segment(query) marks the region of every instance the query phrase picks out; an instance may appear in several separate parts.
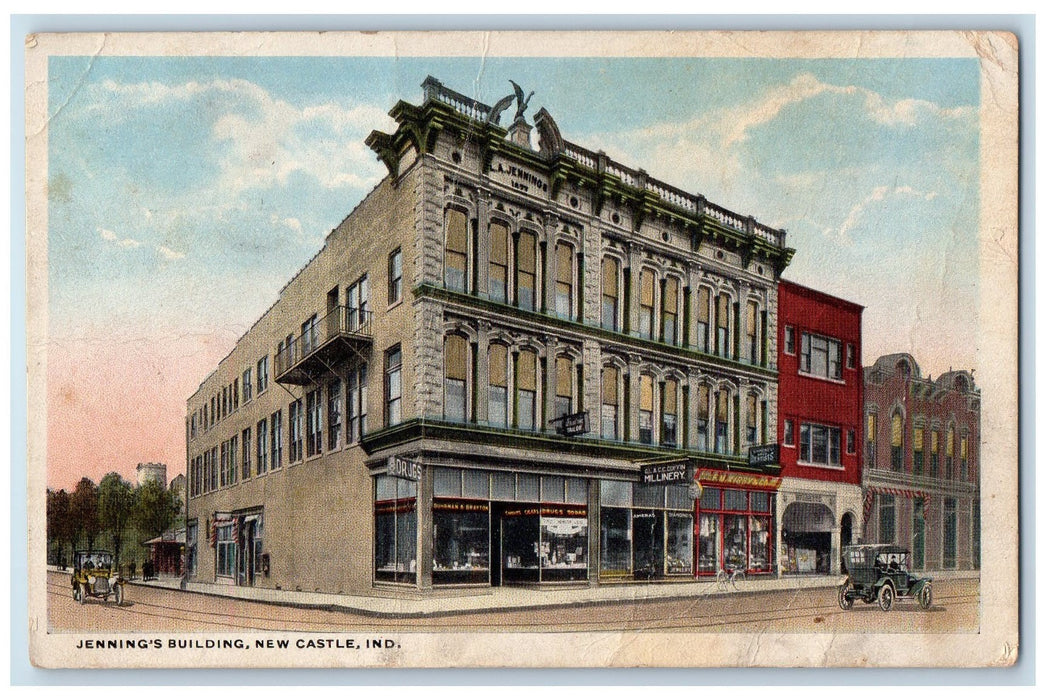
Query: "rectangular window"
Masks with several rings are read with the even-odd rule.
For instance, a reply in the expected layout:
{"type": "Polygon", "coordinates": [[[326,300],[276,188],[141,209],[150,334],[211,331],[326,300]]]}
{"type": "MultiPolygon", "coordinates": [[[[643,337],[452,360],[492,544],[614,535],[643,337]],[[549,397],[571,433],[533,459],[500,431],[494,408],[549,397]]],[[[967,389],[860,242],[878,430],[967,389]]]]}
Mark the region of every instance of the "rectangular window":
{"type": "Polygon", "coordinates": [[[327,384],[327,411],[328,421],[327,425],[328,445],[328,450],[335,450],[341,447],[342,427],[342,385],[340,380],[335,380],[327,384]]]}
{"type": "Polygon", "coordinates": [[[447,288],[454,291],[466,292],[468,249],[468,221],[465,213],[455,209],[448,209],[445,214],[446,244],[444,266],[444,283],[447,288]]]}
{"type": "Polygon", "coordinates": [[[239,405],[239,377],[233,381],[231,386],[232,404],[232,410],[238,409],[239,405]]]}
{"type": "Polygon", "coordinates": [[[574,370],[573,363],[569,357],[560,356],[556,358],[556,376],[555,417],[561,417],[573,413],[573,384],[574,370]]]}
{"type": "Polygon", "coordinates": [[[264,418],[257,423],[256,430],[256,474],[259,475],[265,474],[268,470],[268,443],[269,439],[267,419],[264,418]]]}
{"type": "Polygon", "coordinates": [[[710,390],[708,386],[703,385],[699,387],[698,395],[697,416],[697,449],[700,451],[707,451],[709,443],[708,439],[708,435],[710,412],[710,390]]]}
{"type": "Polygon", "coordinates": [[[618,321],[619,277],[619,264],[615,258],[605,257],[602,263],[602,327],[608,330],[615,331],[619,330],[618,321]]]}
{"type": "Polygon", "coordinates": [[[257,383],[257,393],[259,394],[265,391],[268,385],[268,375],[269,357],[266,355],[258,360],[256,370],[257,368],[257,375],[256,379],[257,383]]]}
{"type": "Polygon", "coordinates": [[[655,277],[653,272],[647,269],[643,269],[640,274],[639,323],[639,335],[643,338],[651,339],[653,334],[655,311],[655,277]]]}
{"type": "Polygon", "coordinates": [[[784,425],[784,436],[782,439],[785,445],[794,446],[795,444],[795,424],[790,418],[785,420],[784,425]]]}
{"type": "Polygon", "coordinates": [[[302,400],[298,399],[289,405],[289,462],[293,463],[303,459],[303,427],[304,421],[302,400]]]}
{"type": "Polygon", "coordinates": [[[800,461],[809,464],[827,466],[840,466],[840,444],[841,432],[840,428],[808,424],[800,424],[800,461]]]}
{"type": "Polygon", "coordinates": [[[251,436],[251,428],[249,427],[242,431],[241,440],[242,444],[241,448],[242,452],[241,479],[245,480],[251,478],[251,454],[253,447],[251,436]]]}
{"type": "Polygon", "coordinates": [[[236,547],[233,524],[216,526],[216,575],[220,577],[229,577],[233,576],[236,557],[236,547]]]}
{"type": "Polygon", "coordinates": [[[664,384],[662,390],[662,401],[661,444],[670,447],[674,447],[678,444],[677,439],[677,423],[678,389],[676,381],[668,379],[664,384]]]}
{"type": "Polygon", "coordinates": [[[716,396],[715,427],[715,452],[723,454],[728,452],[729,422],[729,397],[728,393],[724,391],[719,391],[716,396]]]}
{"type": "Polygon", "coordinates": [[[252,369],[249,368],[243,371],[241,384],[243,388],[243,401],[246,405],[252,398],[252,391],[253,387],[252,378],[252,369]]]}
{"type": "Polygon", "coordinates": [[[322,390],[318,388],[306,394],[306,456],[310,457],[320,454],[323,448],[323,417],[322,390]]]}
{"type": "Polygon", "coordinates": [[[386,426],[393,426],[399,424],[402,420],[401,408],[402,388],[401,382],[402,372],[402,357],[400,346],[396,345],[385,353],[385,397],[386,403],[385,420],[386,426]]]}
{"type": "Polygon", "coordinates": [[[727,294],[723,293],[718,296],[718,300],[716,312],[716,353],[721,356],[726,357],[729,353],[729,331],[730,309],[730,298],[727,294]]]}
{"type": "Polygon", "coordinates": [[[270,416],[270,437],[271,469],[276,470],[282,467],[283,441],[282,414],[282,410],[278,410],[270,416]]]}
{"type": "Polygon", "coordinates": [[[469,346],[467,341],[464,337],[457,335],[448,335],[445,340],[444,358],[445,368],[444,397],[444,419],[453,422],[464,422],[467,417],[467,399],[466,394],[468,367],[469,346]]]}
{"type": "Polygon", "coordinates": [[[517,238],[516,279],[516,304],[521,308],[534,311],[536,300],[537,240],[534,234],[527,232],[521,232],[517,238]]]}
{"type": "Polygon", "coordinates": [[[349,331],[357,331],[369,321],[368,301],[369,297],[368,286],[368,279],[366,274],[349,287],[346,293],[347,303],[346,311],[347,315],[346,323],[349,331]]]}
{"type": "Polygon", "coordinates": [[[896,536],[895,519],[895,499],[893,495],[883,494],[879,494],[879,542],[886,544],[893,544],[896,536]]]}
{"type": "Polygon", "coordinates": [[[854,369],[856,360],[855,347],[853,343],[848,343],[846,347],[846,363],[848,369],[854,369]]]}
{"type": "Polygon", "coordinates": [[[388,266],[388,302],[390,305],[402,300],[402,253],[400,249],[397,249],[389,255],[388,266]]]}
{"type": "Polygon", "coordinates": [[[653,440],[653,379],[648,375],[640,375],[639,423],[639,442],[645,444],[652,444],[653,440]]]}
{"type": "Polygon", "coordinates": [[[571,246],[561,243],[557,243],[555,248],[556,254],[556,272],[555,309],[556,315],[562,318],[569,319],[573,317],[572,311],[574,307],[573,298],[573,250],[571,246]]]}
{"type": "Polygon", "coordinates": [[[300,338],[301,358],[311,353],[318,347],[319,337],[319,333],[318,318],[316,314],[312,314],[301,326],[301,334],[300,338]]]}
{"type": "Polygon", "coordinates": [[[757,303],[751,300],[746,303],[747,310],[746,319],[746,339],[748,344],[749,356],[750,363],[757,364],[760,362],[758,323],[759,317],[759,309],[757,303]]]}
{"type": "Polygon", "coordinates": [[[915,427],[913,433],[913,473],[918,474],[922,474],[924,470],[924,427],[915,427]]]}
{"type": "Polygon", "coordinates": [[[358,442],[366,432],[367,398],[367,365],[363,365],[356,370],[350,372],[348,377],[347,406],[348,443],[353,444],[358,442]]]}
{"type": "Polygon", "coordinates": [[[375,489],[374,500],[375,516],[374,531],[375,580],[414,583],[417,576],[417,482],[380,475],[375,478],[375,489]]]}
{"type": "Polygon", "coordinates": [[[856,454],[856,445],[855,430],[851,428],[847,430],[846,446],[846,450],[847,454],[856,454]]]}
{"type": "Polygon", "coordinates": [[[795,353],[795,329],[791,326],[785,326],[784,333],[785,354],[794,355],[795,353]]]}
{"type": "Polygon", "coordinates": [[[227,484],[231,485],[237,483],[238,479],[237,464],[239,456],[238,451],[238,436],[234,435],[228,442],[228,449],[227,470],[228,468],[227,484]]]}
{"type": "Polygon", "coordinates": [[[508,385],[507,362],[507,348],[499,344],[493,344],[489,347],[488,356],[488,372],[489,376],[488,395],[488,421],[492,426],[501,427],[508,427],[508,385]]]}
{"type": "Polygon", "coordinates": [[[488,291],[491,299],[501,303],[507,303],[508,298],[509,234],[508,227],[499,222],[492,222],[489,227],[490,241],[490,256],[488,276],[488,291]]]}
{"type": "Polygon", "coordinates": [[[679,290],[679,281],[671,277],[666,277],[662,297],[662,339],[665,344],[675,345],[677,341],[679,290]]]}
{"type": "Polygon", "coordinates": [[[961,480],[967,481],[969,477],[968,460],[968,437],[964,435],[960,440],[961,480]]]}
{"type": "Polygon", "coordinates": [[[841,343],[837,340],[827,338],[806,333],[801,335],[801,348],[800,371],[815,376],[838,380],[841,379],[841,343]]]}
{"type": "Polygon", "coordinates": [[[757,401],[755,396],[748,396],[746,399],[746,440],[749,445],[757,444],[758,415],[757,406],[757,401]]]}
{"type": "Polygon", "coordinates": [[[602,379],[601,436],[605,439],[614,440],[618,439],[617,421],[618,417],[618,387],[619,371],[613,367],[603,368],[602,379]]]}
{"type": "Polygon", "coordinates": [[[522,430],[534,430],[536,423],[536,368],[537,358],[534,352],[523,350],[518,355],[516,365],[516,427],[522,430]]]}
{"type": "Polygon", "coordinates": [[[867,468],[876,468],[876,449],[877,415],[873,413],[868,413],[866,420],[866,452],[865,459],[867,468]]]}
{"type": "Polygon", "coordinates": [[[710,308],[711,301],[710,290],[700,286],[698,294],[697,319],[698,339],[697,339],[699,351],[708,353],[709,348],[710,308]]]}
{"type": "Polygon", "coordinates": [[[939,431],[935,430],[931,430],[931,452],[930,475],[935,478],[939,476],[940,459],[939,452],[939,431]]]}

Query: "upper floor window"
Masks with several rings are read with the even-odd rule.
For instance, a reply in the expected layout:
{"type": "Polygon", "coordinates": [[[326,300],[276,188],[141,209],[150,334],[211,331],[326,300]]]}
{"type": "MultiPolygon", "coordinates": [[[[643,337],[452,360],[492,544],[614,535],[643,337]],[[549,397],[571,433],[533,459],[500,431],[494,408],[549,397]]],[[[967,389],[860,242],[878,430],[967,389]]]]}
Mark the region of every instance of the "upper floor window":
{"type": "Polygon", "coordinates": [[[945,478],[952,479],[955,477],[954,468],[954,451],[955,435],[954,424],[947,427],[945,449],[946,453],[945,466],[945,478]]]}
{"type": "Polygon", "coordinates": [[[793,326],[785,326],[784,331],[785,346],[784,350],[786,354],[793,355],[795,354],[795,330],[793,326]]]}
{"type": "Polygon", "coordinates": [[[255,470],[257,475],[264,475],[268,470],[269,443],[268,424],[267,418],[263,418],[257,423],[256,430],[256,465],[255,470]]]}
{"type": "Polygon", "coordinates": [[[397,249],[390,254],[388,264],[388,302],[390,305],[402,300],[402,253],[401,249],[397,249]]]}
{"type": "Polygon", "coordinates": [[[904,432],[903,425],[903,417],[900,411],[896,409],[891,416],[891,469],[894,471],[901,471],[903,467],[904,448],[903,441],[904,432]]]}
{"type": "Polygon", "coordinates": [[[865,460],[868,468],[876,468],[876,442],[877,420],[877,414],[868,412],[866,420],[866,451],[865,460]]]}
{"type": "Polygon", "coordinates": [[[730,298],[726,293],[721,293],[718,297],[716,316],[716,353],[721,356],[726,357],[729,355],[729,337],[730,315],[730,298]]]}
{"type": "Polygon", "coordinates": [[[916,426],[913,430],[913,474],[922,474],[924,470],[924,447],[925,431],[922,426],[916,426]]]}
{"type": "Polygon", "coordinates": [[[297,399],[289,405],[288,423],[289,429],[289,461],[292,463],[303,459],[303,428],[304,422],[302,399],[297,399]]]}
{"type": "Polygon", "coordinates": [[[252,378],[252,369],[248,368],[243,372],[241,381],[243,389],[243,402],[246,403],[252,399],[252,391],[253,387],[252,378]]]}
{"type": "Polygon", "coordinates": [[[312,352],[318,346],[319,334],[318,318],[316,314],[312,314],[301,326],[301,334],[300,339],[302,356],[312,352]]]}
{"type": "Polygon", "coordinates": [[[493,426],[508,427],[508,350],[506,346],[495,343],[489,346],[488,353],[488,422],[493,426]]]}
{"type": "Polygon", "coordinates": [[[759,349],[759,334],[758,330],[759,318],[759,308],[756,302],[749,300],[746,305],[746,339],[748,346],[748,359],[754,364],[759,363],[761,355],[759,349]]]}
{"type": "Polygon", "coordinates": [[[750,445],[757,444],[758,432],[758,404],[757,397],[753,395],[746,396],[746,442],[750,445]]]}
{"type": "Polygon", "coordinates": [[[677,345],[678,332],[679,280],[672,277],[667,277],[664,282],[662,297],[662,326],[661,333],[663,342],[670,345],[677,345]]]}
{"type": "Polygon", "coordinates": [[[347,379],[347,388],[346,392],[347,406],[347,440],[350,445],[359,441],[366,432],[366,426],[368,408],[367,365],[364,364],[349,372],[347,379]]]}
{"type": "Polygon", "coordinates": [[[640,275],[639,320],[639,335],[643,338],[652,339],[655,319],[655,277],[653,271],[646,269],[642,269],[640,275]]]}
{"type": "Polygon", "coordinates": [[[251,477],[251,454],[253,449],[251,428],[249,427],[242,431],[241,439],[242,445],[242,464],[241,479],[246,480],[251,477]]]}
{"type": "Polygon", "coordinates": [[[699,351],[704,352],[709,352],[710,311],[711,299],[711,291],[705,287],[700,287],[698,292],[697,315],[697,331],[698,335],[697,342],[699,351]]]}
{"type": "Polygon", "coordinates": [[[619,370],[614,367],[605,367],[602,371],[601,410],[601,435],[604,439],[617,440],[619,435],[618,430],[619,395],[619,370]]]}
{"type": "Polygon", "coordinates": [[[794,421],[790,419],[786,419],[783,423],[783,434],[782,443],[787,446],[794,446],[794,421]]]}
{"type": "Polygon", "coordinates": [[[306,394],[306,454],[311,457],[322,453],[323,446],[323,416],[322,389],[318,388],[306,394]]]}
{"type": "Polygon", "coordinates": [[[447,336],[445,340],[444,356],[445,366],[444,399],[444,416],[446,420],[456,422],[465,422],[467,414],[468,343],[464,337],[455,334],[447,336]]]}
{"type": "Polygon", "coordinates": [[[716,395],[715,426],[714,424],[715,451],[719,453],[727,453],[730,449],[729,440],[730,410],[730,400],[729,393],[724,390],[719,390],[716,395]]]}
{"type": "Polygon", "coordinates": [[[800,424],[800,461],[810,464],[828,466],[840,466],[840,454],[841,432],[840,428],[810,424],[800,424]]]}
{"type": "Polygon", "coordinates": [[[619,331],[618,319],[619,303],[619,279],[620,271],[618,262],[614,257],[603,257],[602,266],[602,328],[614,331],[619,331]]]}
{"type": "Polygon", "coordinates": [[[270,416],[270,465],[272,470],[277,470],[282,466],[283,440],[282,410],[278,410],[270,416]]]}
{"type": "Polygon", "coordinates": [[[856,454],[856,442],[855,429],[849,428],[846,434],[846,450],[847,454],[856,454]]]}
{"type": "Polygon", "coordinates": [[[653,378],[643,373],[640,377],[639,425],[639,442],[646,444],[653,444],[653,415],[654,399],[653,378]]]}
{"type": "Polygon", "coordinates": [[[555,248],[556,256],[555,312],[560,318],[573,319],[574,297],[574,260],[573,249],[569,244],[557,243],[555,248]]]}
{"type": "Polygon", "coordinates": [[[856,358],[855,347],[853,343],[848,343],[846,346],[846,365],[848,369],[854,369],[856,365],[856,358]]]}
{"type": "Polygon", "coordinates": [[[801,337],[801,348],[800,371],[814,376],[832,379],[841,379],[841,343],[837,340],[832,339],[807,333],[803,333],[801,337]]]}
{"type": "Polygon", "coordinates": [[[456,209],[448,209],[445,216],[446,242],[444,264],[444,285],[449,289],[461,292],[466,292],[468,249],[468,221],[465,213],[456,209]]]}
{"type": "Polygon", "coordinates": [[[678,445],[677,429],[678,393],[678,383],[672,379],[667,379],[662,386],[661,411],[661,429],[660,440],[662,445],[673,447],[678,445]]]}
{"type": "Polygon", "coordinates": [[[940,465],[939,460],[939,431],[934,428],[931,432],[931,439],[930,472],[931,476],[936,478],[939,474],[939,469],[940,465]]]}
{"type": "Polygon", "coordinates": [[[708,434],[710,414],[710,388],[705,385],[701,385],[698,390],[697,411],[697,449],[700,451],[707,451],[708,447],[708,434]]]}
{"type": "Polygon", "coordinates": [[[353,331],[357,330],[368,321],[367,314],[369,303],[368,277],[365,275],[348,287],[346,295],[347,303],[347,322],[348,330],[353,331]]]}
{"type": "Polygon", "coordinates": [[[336,379],[327,384],[327,414],[328,418],[327,425],[327,450],[335,450],[341,447],[342,429],[342,384],[340,379],[336,379]]]}
{"type": "Polygon", "coordinates": [[[537,242],[536,235],[527,231],[521,231],[517,240],[516,273],[515,279],[516,285],[516,303],[519,307],[529,310],[534,310],[536,306],[537,276],[537,242]]]}
{"type": "Polygon", "coordinates": [[[522,430],[534,430],[536,425],[537,369],[537,357],[535,353],[529,350],[522,350],[517,356],[515,376],[516,384],[516,426],[522,430]]]}
{"type": "Polygon", "coordinates": [[[386,408],[385,416],[386,426],[393,426],[399,424],[402,420],[401,406],[402,394],[402,356],[400,346],[397,345],[387,351],[385,357],[385,386],[386,408]]]}
{"type": "Polygon", "coordinates": [[[508,299],[509,239],[509,228],[501,222],[491,222],[489,227],[490,245],[490,254],[488,273],[488,291],[491,299],[498,302],[507,303],[508,299]]]}
{"type": "Polygon", "coordinates": [[[960,463],[961,473],[960,477],[964,482],[969,478],[968,461],[968,436],[964,434],[960,440],[960,463]]]}
{"type": "Polygon", "coordinates": [[[257,365],[258,374],[256,378],[255,378],[258,383],[258,392],[259,394],[269,388],[269,356],[267,355],[258,360],[258,367],[257,365]]]}
{"type": "Polygon", "coordinates": [[[572,360],[565,356],[558,356],[556,360],[556,390],[554,411],[556,418],[571,414],[573,410],[573,400],[574,366],[572,360]]]}

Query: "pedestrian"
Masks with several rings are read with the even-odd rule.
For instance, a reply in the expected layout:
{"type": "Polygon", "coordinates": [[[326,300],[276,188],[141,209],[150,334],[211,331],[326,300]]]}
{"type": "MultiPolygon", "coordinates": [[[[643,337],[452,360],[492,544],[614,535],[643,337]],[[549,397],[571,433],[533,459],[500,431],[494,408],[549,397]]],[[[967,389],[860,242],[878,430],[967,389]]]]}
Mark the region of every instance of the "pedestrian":
{"type": "Polygon", "coordinates": [[[135,560],[131,560],[129,567],[129,576],[130,580],[134,580],[136,572],[136,564],[135,560]]]}

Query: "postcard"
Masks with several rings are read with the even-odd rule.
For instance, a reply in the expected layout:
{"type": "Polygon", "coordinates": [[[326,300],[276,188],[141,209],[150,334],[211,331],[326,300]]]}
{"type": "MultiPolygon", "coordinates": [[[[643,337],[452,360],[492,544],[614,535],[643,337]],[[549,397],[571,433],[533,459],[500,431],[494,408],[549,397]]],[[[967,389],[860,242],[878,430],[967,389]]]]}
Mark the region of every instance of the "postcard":
{"type": "Polygon", "coordinates": [[[1018,657],[1017,408],[1018,40],[1006,32],[905,32],[479,32],[43,34],[26,37],[29,601],[31,662],[45,668],[444,667],[975,667],[1012,665],[1018,657]]]}

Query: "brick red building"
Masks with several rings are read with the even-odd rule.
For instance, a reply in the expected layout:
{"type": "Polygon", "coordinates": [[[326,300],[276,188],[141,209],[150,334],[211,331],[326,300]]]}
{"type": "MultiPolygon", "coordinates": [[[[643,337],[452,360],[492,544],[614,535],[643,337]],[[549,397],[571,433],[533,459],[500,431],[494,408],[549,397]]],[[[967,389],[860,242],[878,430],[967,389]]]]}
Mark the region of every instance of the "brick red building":
{"type": "Polygon", "coordinates": [[[964,370],[949,371],[936,378],[922,376],[913,356],[902,353],[882,356],[870,367],[865,368],[865,468],[863,482],[865,489],[865,540],[897,543],[912,548],[915,569],[979,569],[979,491],[980,395],[971,372],[964,370]]]}
{"type": "Polygon", "coordinates": [[[860,363],[862,306],[782,279],[778,288],[778,364],[779,376],[778,437],[782,482],[777,496],[779,565],[781,574],[838,573],[842,546],[860,540],[863,520],[861,483],[862,457],[858,439],[862,418],[862,371],[860,363]]]}

